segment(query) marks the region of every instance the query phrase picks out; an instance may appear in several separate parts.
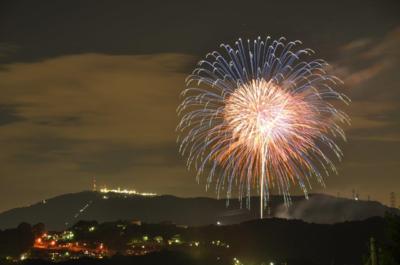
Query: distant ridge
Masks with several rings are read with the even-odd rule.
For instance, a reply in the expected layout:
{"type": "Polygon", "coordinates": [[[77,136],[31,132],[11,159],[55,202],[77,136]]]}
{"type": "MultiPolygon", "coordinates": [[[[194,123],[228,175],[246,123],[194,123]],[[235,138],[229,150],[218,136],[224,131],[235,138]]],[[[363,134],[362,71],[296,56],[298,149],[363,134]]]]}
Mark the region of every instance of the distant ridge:
{"type": "MultiPolygon", "coordinates": [[[[120,220],[139,220],[150,223],[170,222],[183,225],[196,226],[220,223],[225,224],[234,224],[258,218],[258,198],[254,197],[251,200],[251,210],[241,209],[238,200],[232,198],[227,208],[225,200],[201,197],[197,198],[182,198],[169,195],[151,196],[129,195],[110,193],[106,194],[98,192],[84,191],[82,192],[60,195],[26,207],[11,209],[0,214],[0,229],[14,227],[23,222],[34,224],[40,222],[45,223],[48,229],[62,229],[72,225],[79,220],[95,220],[101,222],[120,220]]],[[[390,211],[399,214],[399,210],[387,207],[377,202],[369,201],[357,201],[320,194],[313,194],[308,201],[302,196],[292,196],[293,204],[288,208],[284,207],[281,196],[272,196],[270,203],[270,216],[275,217],[293,219],[301,219],[307,222],[327,224],[346,221],[363,220],[375,216],[383,216],[386,211],[390,211]]]]}

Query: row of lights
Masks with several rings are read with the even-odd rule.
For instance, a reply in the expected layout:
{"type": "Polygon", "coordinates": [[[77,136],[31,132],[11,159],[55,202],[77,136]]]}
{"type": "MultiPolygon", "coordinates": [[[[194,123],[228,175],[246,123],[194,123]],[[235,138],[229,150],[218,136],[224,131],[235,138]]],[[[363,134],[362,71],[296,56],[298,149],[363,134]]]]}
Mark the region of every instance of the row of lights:
{"type": "Polygon", "coordinates": [[[149,196],[155,196],[158,194],[154,193],[140,193],[135,190],[121,189],[120,188],[116,189],[111,189],[103,188],[99,190],[101,191],[99,192],[107,194],[108,193],[115,193],[131,195],[149,196]]]}

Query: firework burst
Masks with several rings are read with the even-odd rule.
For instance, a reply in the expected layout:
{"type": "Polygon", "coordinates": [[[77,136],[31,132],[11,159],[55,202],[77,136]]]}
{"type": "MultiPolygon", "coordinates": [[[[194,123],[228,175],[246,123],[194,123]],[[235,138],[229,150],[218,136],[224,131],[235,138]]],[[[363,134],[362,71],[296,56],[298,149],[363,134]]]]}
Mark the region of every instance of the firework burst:
{"type": "Polygon", "coordinates": [[[312,188],[309,179],[314,178],[324,186],[323,177],[337,171],[333,159],[340,161],[343,155],[339,147],[334,140],[339,137],[345,140],[345,135],[340,125],[349,122],[348,116],[333,105],[335,101],[350,103],[349,98],[334,89],[342,82],[337,78],[326,73],[327,63],[320,59],[307,62],[302,60],[303,56],[313,54],[311,49],[295,49],[301,41],[286,42],[284,38],[272,41],[269,37],[265,40],[258,39],[244,42],[239,38],[234,47],[222,44],[224,53],[214,52],[207,54],[206,58],[198,63],[198,66],[186,80],[186,88],[182,93],[183,100],[178,109],[180,120],[178,127],[181,154],[187,157],[187,167],[196,169],[198,182],[203,173],[207,175],[206,189],[215,181],[217,193],[226,188],[228,199],[231,195],[233,186],[237,183],[239,199],[247,197],[247,207],[250,207],[251,190],[258,189],[260,197],[260,216],[263,217],[263,209],[268,200],[271,190],[275,189],[283,196],[286,203],[290,203],[290,196],[289,192],[291,185],[299,185],[307,198],[307,190],[312,188]]]}

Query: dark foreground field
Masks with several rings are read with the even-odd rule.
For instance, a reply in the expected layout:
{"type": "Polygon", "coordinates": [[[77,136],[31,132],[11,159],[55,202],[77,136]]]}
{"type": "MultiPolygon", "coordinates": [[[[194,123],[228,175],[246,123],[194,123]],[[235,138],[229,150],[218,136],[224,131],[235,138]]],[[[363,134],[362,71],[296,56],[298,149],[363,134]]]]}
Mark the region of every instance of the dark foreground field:
{"type": "MultiPolygon", "coordinates": [[[[170,251],[162,251],[160,252],[153,253],[143,256],[123,256],[117,255],[110,258],[98,259],[84,258],[54,263],[54,262],[43,260],[27,260],[18,264],[22,265],[229,265],[246,265],[242,261],[225,258],[220,258],[213,255],[205,255],[199,254],[170,251]]],[[[310,263],[309,259],[298,259],[294,260],[288,260],[280,264],[307,265],[314,265],[314,263],[310,263]]],[[[5,265],[15,264],[14,262],[5,263],[5,265]]],[[[268,264],[266,263],[261,263],[261,264],[268,264]]],[[[256,263],[258,265],[260,264],[260,263],[256,263]]]]}

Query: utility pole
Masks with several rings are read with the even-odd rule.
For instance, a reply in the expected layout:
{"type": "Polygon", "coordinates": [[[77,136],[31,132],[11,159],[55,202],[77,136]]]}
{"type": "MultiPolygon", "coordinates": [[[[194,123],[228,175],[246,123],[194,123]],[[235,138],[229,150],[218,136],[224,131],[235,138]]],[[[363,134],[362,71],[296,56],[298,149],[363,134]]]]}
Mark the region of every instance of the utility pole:
{"type": "Polygon", "coordinates": [[[372,236],[370,239],[370,259],[371,263],[369,264],[374,265],[378,265],[377,262],[377,258],[376,245],[375,240],[372,236]]]}
{"type": "Polygon", "coordinates": [[[98,191],[97,190],[96,179],[97,178],[93,177],[92,190],[94,192],[98,191]]]}

